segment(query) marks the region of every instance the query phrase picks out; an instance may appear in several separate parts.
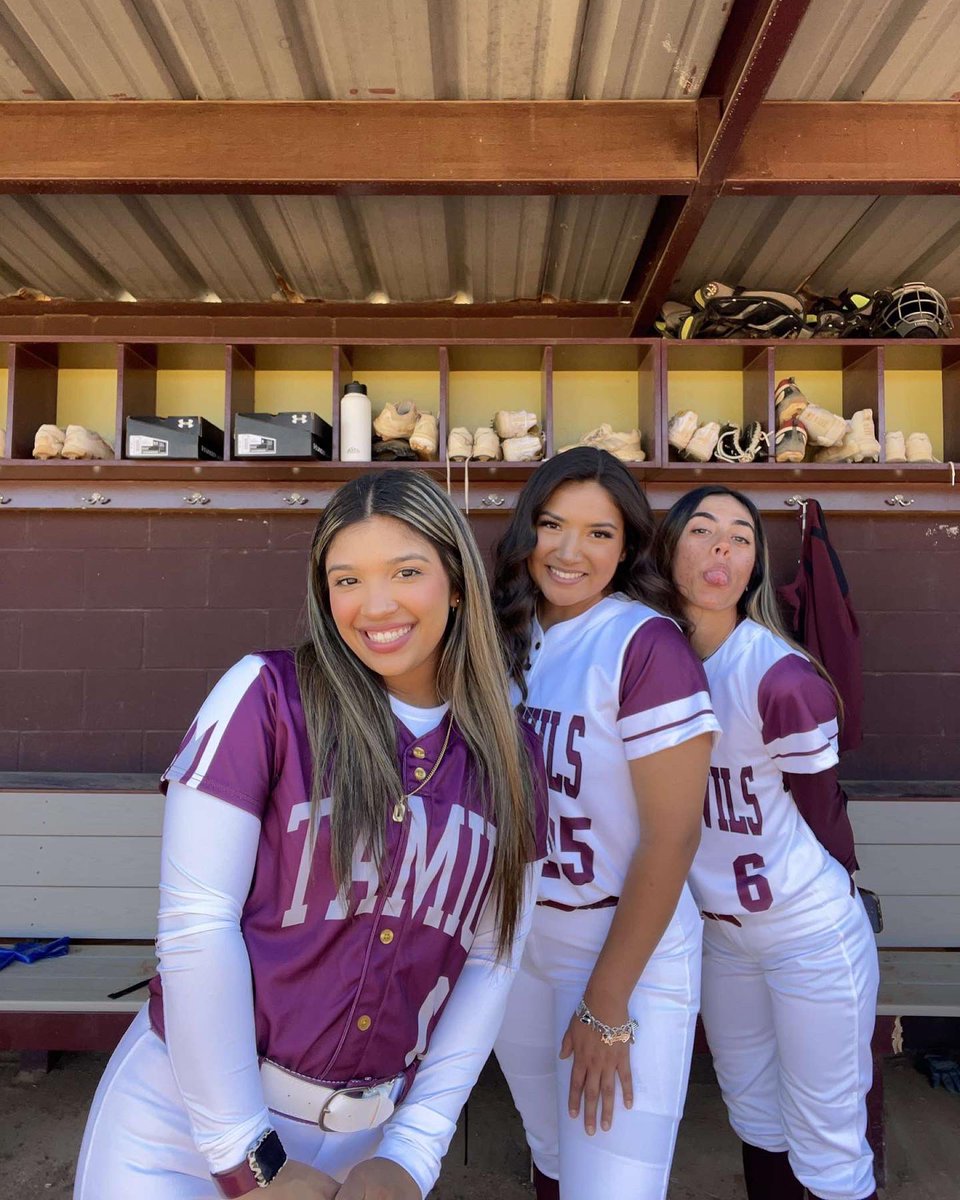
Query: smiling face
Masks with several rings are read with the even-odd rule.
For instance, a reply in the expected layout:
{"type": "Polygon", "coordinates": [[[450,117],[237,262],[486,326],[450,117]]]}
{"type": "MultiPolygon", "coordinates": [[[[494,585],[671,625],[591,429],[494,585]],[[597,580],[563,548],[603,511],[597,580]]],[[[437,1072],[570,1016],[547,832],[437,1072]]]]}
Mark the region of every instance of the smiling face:
{"type": "Polygon", "coordinates": [[[600,601],[610,589],[613,577],[624,556],[624,522],[620,510],[604,487],[594,481],[574,481],[560,485],[549,497],[536,523],[537,544],[527,561],[530,576],[541,594],[540,618],[544,627],[578,616],[600,601]]]}
{"type": "Polygon", "coordinates": [[[698,626],[705,614],[727,614],[735,624],[737,605],[750,580],[756,559],[756,535],[753,521],[748,510],[733,497],[719,494],[706,496],[683,528],[674,552],[672,567],[673,578],[683,597],[686,614],[698,626]]]}
{"type": "Polygon", "coordinates": [[[435,547],[402,520],[376,515],[343,528],[330,542],[325,564],[331,614],[343,641],[369,669],[381,676],[389,693],[416,707],[432,707],[438,703],[436,676],[451,608],[460,603],[435,547]]]}

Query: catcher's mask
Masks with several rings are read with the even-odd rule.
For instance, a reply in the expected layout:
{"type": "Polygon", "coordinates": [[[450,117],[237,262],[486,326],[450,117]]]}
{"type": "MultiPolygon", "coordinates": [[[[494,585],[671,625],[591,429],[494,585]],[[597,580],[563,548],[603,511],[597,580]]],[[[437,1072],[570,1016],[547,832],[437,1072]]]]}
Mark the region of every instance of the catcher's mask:
{"type": "Polygon", "coordinates": [[[948,336],[953,326],[946,302],[939,292],[922,282],[906,283],[890,292],[879,292],[874,300],[871,332],[874,337],[933,338],[948,336]]]}

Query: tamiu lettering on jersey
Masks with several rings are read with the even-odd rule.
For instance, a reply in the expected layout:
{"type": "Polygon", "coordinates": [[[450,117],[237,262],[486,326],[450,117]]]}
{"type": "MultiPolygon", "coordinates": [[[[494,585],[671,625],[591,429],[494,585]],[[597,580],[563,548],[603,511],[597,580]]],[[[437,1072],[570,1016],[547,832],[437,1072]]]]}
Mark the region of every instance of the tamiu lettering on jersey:
{"type": "Polygon", "coordinates": [[[541,881],[540,898],[579,907],[618,894],[641,834],[630,772],[630,761],[717,729],[703,670],[676,624],[645,605],[617,594],[605,598],[581,615],[543,630],[534,626],[527,677],[528,696],[519,713],[542,742],[550,805],[548,856],[541,881]]]}
{"type": "Polygon", "coordinates": [[[745,620],[704,664],[722,731],[714,746],[704,802],[702,839],[690,875],[690,885],[703,910],[730,915],[763,912],[804,892],[829,862],[829,857],[798,812],[784,780],[784,774],[816,774],[837,764],[837,711],[832,691],[808,660],[779,637],[753,621],[745,620]]]}
{"type": "MultiPolygon", "coordinates": [[[[415,1065],[462,968],[489,890],[496,830],[486,818],[467,747],[454,724],[443,760],[425,789],[410,797],[404,822],[387,820],[382,883],[367,854],[355,856],[350,906],[337,893],[330,874],[330,800],[322,803],[312,845],[309,800],[312,768],[292,653],[271,652],[248,656],[230,670],[211,692],[165,777],[206,792],[251,812],[262,824],[257,863],[240,922],[252,967],[258,1052],[301,1074],[335,1083],[387,1078],[415,1065]]],[[[399,764],[405,790],[412,793],[419,783],[414,771],[436,764],[446,735],[446,720],[419,739],[397,722],[399,764]]],[[[151,1020],[162,1035],[162,992],[157,979],[151,984],[151,1020]]],[[[525,738],[532,758],[540,755],[533,736],[525,738]]]]}

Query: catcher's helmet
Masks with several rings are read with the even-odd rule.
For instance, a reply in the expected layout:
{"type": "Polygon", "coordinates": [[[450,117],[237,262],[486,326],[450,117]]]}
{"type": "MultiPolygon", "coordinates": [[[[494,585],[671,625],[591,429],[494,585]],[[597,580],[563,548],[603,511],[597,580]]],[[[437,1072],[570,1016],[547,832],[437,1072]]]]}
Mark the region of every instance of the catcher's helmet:
{"type": "Polygon", "coordinates": [[[951,331],[953,326],[946,302],[939,292],[922,282],[906,283],[890,292],[878,292],[874,300],[871,327],[872,336],[879,337],[926,338],[946,337],[951,331]]]}

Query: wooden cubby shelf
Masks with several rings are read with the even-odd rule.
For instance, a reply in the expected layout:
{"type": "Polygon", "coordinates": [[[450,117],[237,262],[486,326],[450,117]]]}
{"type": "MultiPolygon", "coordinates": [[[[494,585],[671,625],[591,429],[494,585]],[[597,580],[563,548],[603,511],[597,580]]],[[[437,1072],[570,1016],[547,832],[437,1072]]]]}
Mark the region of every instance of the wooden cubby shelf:
{"type": "Polygon", "coordinates": [[[426,468],[440,478],[515,493],[538,463],[446,463],[449,429],[489,425],[498,409],[523,409],[536,414],[547,458],[604,422],[617,431],[639,430],[647,459],[630,467],[645,486],[689,486],[715,479],[800,493],[811,484],[858,490],[874,486],[894,494],[905,482],[956,498],[949,462],[960,460],[960,339],[931,342],[595,340],[425,343],[416,341],[337,343],[318,340],[97,342],[60,340],[12,341],[0,346],[0,427],[6,427],[5,456],[0,461],[0,502],[55,507],[83,507],[109,483],[113,491],[104,501],[129,508],[187,504],[283,506],[309,486],[313,503],[343,480],[386,464],[339,462],[339,400],[351,379],[366,384],[374,417],[386,403],[408,400],[439,418],[438,460],[397,466],[426,468]],[[847,417],[870,407],[881,446],[881,462],[856,464],[696,463],[680,460],[667,444],[667,421],[678,411],[691,408],[703,419],[776,428],[774,393],[778,381],[792,375],[809,400],[847,417]],[[232,453],[232,426],[237,412],[315,411],[333,429],[333,460],[236,461],[232,453]],[[133,415],[201,415],[225,431],[223,461],[124,459],[126,420],[133,415]],[[114,446],[114,459],[94,462],[32,459],[33,435],[41,423],[86,424],[114,446]],[[884,436],[891,429],[929,434],[937,463],[885,463],[884,436]],[[187,484],[210,495],[191,502],[187,484]]]}

